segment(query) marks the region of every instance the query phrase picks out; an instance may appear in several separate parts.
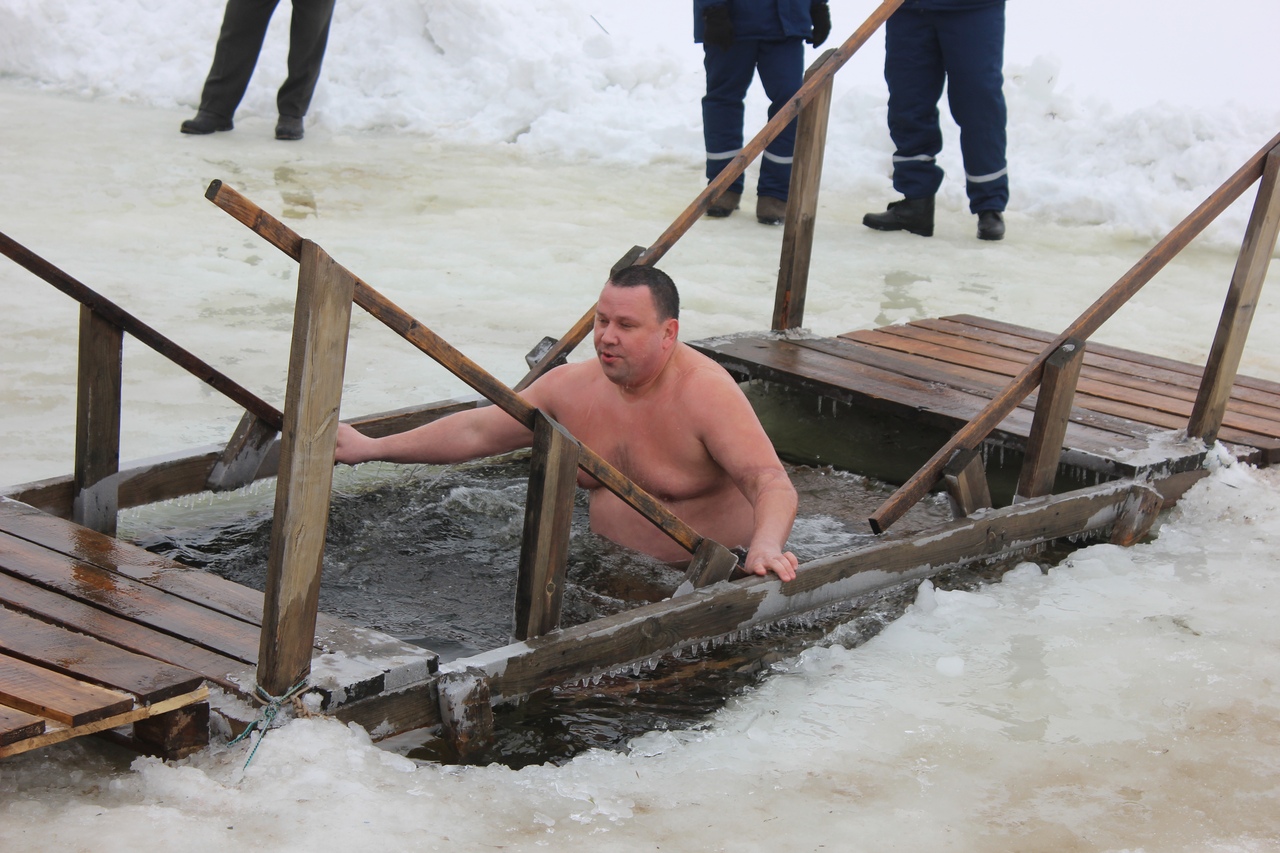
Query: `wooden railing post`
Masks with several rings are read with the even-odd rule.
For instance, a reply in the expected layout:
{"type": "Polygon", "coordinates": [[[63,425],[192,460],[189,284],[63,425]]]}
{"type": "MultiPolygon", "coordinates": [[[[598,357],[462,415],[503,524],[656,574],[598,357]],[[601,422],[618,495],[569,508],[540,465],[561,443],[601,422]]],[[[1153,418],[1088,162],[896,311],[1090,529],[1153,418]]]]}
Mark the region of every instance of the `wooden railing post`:
{"type": "Polygon", "coordinates": [[[118,489],[116,476],[119,470],[122,379],[123,332],[120,327],[98,315],[89,307],[81,305],[80,314],[74,484],[72,520],[85,527],[114,536],[117,528],[118,489]]]}
{"type": "MultiPolygon", "coordinates": [[[[783,237],[772,326],[775,332],[802,326],[814,233],[814,227],[832,95],[833,77],[828,77],[815,91],[812,99],[802,107],[799,115],[783,237]]],[[[805,76],[806,81],[835,54],[835,50],[827,50],[811,65],[805,76]]]]}
{"type": "Polygon", "coordinates": [[[1083,341],[1073,338],[1064,343],[1046,359],[1024,460],[1014,501],[1051,494],[1059,462],[1085,349],[1083,341]]]}
{"type": "Polygon", "coordinates": [[[330,501],[334,456],[354,283],[354,278],[311,241],[302,241],[298,291],[289,366],[274,519],[270,544],[258,669],[258,686],[276,698],[309,676],[317,615],[321,570],[330,501]]]}
{"type": "Polygon", "coordinates": [[[1045,359],[1071,338],[1086,340],[1249,187],[1263,176],[1266,159],[1280,143],[1278,133],[1168,234],[1024,368],[972,419],[956,433],[905,483],[867,519],[874,533],[882,533],[925,495],[941,475],[942,469],[956,450],[976,448],[997,425],[1039,384],[1045,359]]]}
{"type": "Polygon", "coordinates": [[[517,584],[513,635],[516,640],[526,640],[558,628],[566,573],[571,524],[576,487],[579,445],[577,441],[558,424],[539,411],[535,416],[533,450],[517,584]]]}
{"type": "Polygon", "coordinates": [[[1212,443],[1221,427],[1243,350],[1280,229],[1280,145],[1267,154],[1263,175],[1210,353],[1188,425],[1188,435],[1212,443]]]}

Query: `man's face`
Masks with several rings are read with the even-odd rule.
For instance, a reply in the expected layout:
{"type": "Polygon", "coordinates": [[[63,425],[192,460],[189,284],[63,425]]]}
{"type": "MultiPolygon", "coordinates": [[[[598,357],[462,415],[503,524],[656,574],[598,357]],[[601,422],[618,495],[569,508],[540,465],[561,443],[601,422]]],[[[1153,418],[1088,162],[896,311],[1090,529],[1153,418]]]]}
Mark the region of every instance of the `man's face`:
{"type": "Polygon", "coordinates": [[[616,384],[625,387],[638,387],[656,376],[665,362],[665,355],[676,342],[679,321],[673,318],[660,322],[651,291],[645,286],[622,287],[606,284],[597,303],[594,328],[594,346],[606,377],[616,384]]]}

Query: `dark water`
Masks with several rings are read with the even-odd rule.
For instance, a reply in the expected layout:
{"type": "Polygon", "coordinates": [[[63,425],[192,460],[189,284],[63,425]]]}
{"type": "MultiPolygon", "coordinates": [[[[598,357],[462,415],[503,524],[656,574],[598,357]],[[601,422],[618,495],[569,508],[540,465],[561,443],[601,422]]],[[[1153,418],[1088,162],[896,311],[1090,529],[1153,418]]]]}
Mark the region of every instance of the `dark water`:
{"type": "MultiPolygon", "coordinates": [[[[382,483],[338,487],[332,504],[320,598],[322,610],[432,649],[446,661],[509,643],[528,469],[527,458],[453,466],[420,466],[382,483]]],[[[765,629],[740,641],[657,661],[656,666],[583,685],[569,685],[497,710],[499,741],[487,759],[513,766],[563,760],[592,747],[615,748],[647,730],[700,726],[725,700],[765,678],[772,663],[817,641],[838,622],[856,621],[860,634],[870,636],[899,614],[914,594],[914,587],[869,597],[839,609],[765,629]]],[[[588,531],[585,493],[579,493],[563,607],[563,625],[573,625],[670,596],[684,571],[612,544],[588,531]]],[[[800,510],[790,544],[802,562],[872,541],[865,519],[892,491],[888,486],[831,468],[787,466],[800,494],[800,510]]],[[[152,529],[133,537],[143,548],[263,590],[271,531],[270,510],[258,510],[210,526],[152,529]]],[[[944,499],[925,500],[893,530],[898,537],[950,518],[944,499]]],[[[454,761],[446,743],[427,732],[403,750],[413,758],[454,761]]]]}

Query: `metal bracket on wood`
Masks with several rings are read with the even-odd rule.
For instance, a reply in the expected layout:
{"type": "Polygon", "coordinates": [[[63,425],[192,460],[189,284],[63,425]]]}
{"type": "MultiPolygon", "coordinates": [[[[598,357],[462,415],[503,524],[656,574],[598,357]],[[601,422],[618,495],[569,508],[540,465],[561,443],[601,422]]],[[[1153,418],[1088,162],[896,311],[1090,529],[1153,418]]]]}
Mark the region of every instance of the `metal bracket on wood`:
{"type": "Polygon", "coordinates": [[[726,547],[708,538],[704,538],[697,548],[679,590],[697,589],[729,579],[738,564],[738,556],[726,547]]]}
{"type": "Polygon", "coordinates": [[[616,274],[623,269],[635,265],[642,255],[647,251],[647,247],[636,245],[626,252],[610,269],[610,277],[616,274]]]}
{"type": "Polygon", "coordinates": [[[263,462],[273,447],[278,431],[275,427],[265,422],[251,412],[246,411],[226,447],[221,458],[214,465],[206,481],[206,487],[213,492],[231,491],[253,482],[263,462]]]}

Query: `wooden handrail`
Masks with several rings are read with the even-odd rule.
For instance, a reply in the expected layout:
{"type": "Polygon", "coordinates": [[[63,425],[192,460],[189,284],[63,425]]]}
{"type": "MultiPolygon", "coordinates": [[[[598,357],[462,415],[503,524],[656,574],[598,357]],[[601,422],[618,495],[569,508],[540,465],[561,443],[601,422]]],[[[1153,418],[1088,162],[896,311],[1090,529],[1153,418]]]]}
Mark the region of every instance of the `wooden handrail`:
{"type": "MultiPolygon", "coordinates": [[[[839,48],[827,52],[825,59],[807,78],[793,96],[725,167],[634,263],[645,265],[655,265],[710,207],[711,202],[727,188],[801,112],[804,107],[821,94],[824,86],[905,0],[885,0],[839,48]]],[[[547,351],[539,362],[514,387],[517,392],[527,387],[560,358],[567,355],[582,341],[594,324],[595,304],[547,351]]]]}
{"type": "MultiPolygon", "coordinates": [[[[537,409],[450,344],[352,273],[354,281],[354,302],[413,345],[436,361],[530,430],[534,429],[537,409]]],[[[587,446],[581,445],[578,463],[580,467],[634,509],[641,513],[670,538],[691,554],[697,552],[706,539],[587,446]]],[[[209,185],[206,198],[293,259],[300,260],[303,241],[298,234],[237,191],[216,180],[209,185]]]]}
{"type": "Polygon", "coordinates": [[[1246,189],[1262,177],[1266,157],[1280,142],[1280,133],[1267,143],[1152,249],[1056,338],[1051,342],[998,394],[867,519],[874,533],[883,532],[928,493],[955,451],[976,449],[992,430],[1036,388],[1040,381],[1045,361],[1070,338],[1086,340],[1212,222],[1243,194],[1246,189]]]}
{"type": "Polygon", "coordinates": [[[96,315],[124,331],[247,410],[277,431],[281,429],[283,418],[281,412],[242,386],[108,299],[4,234],[0,232],[0,252],[92,311],[96,315]]]}

